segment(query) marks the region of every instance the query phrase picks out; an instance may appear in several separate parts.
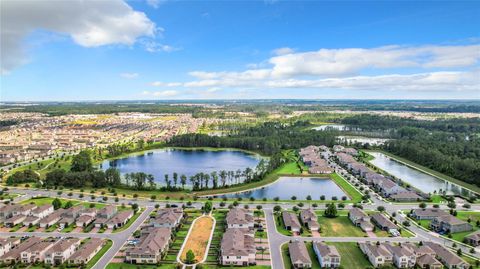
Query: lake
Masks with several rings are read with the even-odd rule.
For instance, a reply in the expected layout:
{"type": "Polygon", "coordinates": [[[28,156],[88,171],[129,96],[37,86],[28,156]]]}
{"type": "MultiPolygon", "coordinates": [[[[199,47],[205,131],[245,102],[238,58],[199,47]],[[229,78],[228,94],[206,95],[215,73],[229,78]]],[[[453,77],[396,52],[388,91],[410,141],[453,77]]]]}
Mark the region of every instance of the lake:
{"type": "Polygon", "coordinates": [[[451,194],[467,196],[471,195],[470,191],[460,186],[422,172],[389,158],[385,154],[378,152],[368,152],[376,158],[370,161],[370,163],[391,174],[399,178],[403,181],[420,190],[426,193],[434,193],[434,191],[446,190],[447,194],[451,194]]]}
{"type": "Polygon", "coordinates": [[[241,197],[246,199],[252,197],[259,199],[265,198],[270,199],[277,197],[282,200],[290,200],[292,196],[296,196],[298,200],[306,200],[307,195],[311,195],[313,200],[319,200],[321,195],[325,195],[326,199],[329,200],[335,195],[340,201],[343,196],[347,196],[338,185],[328,178],[302,177],[280,177],[278,180],[271,184],[264,187],[245,192],[227,194],[224,196],[231,198],[237,198],[241,197]]]}
{"type": "MultiPolygon", "coordinates": [[[[121,174],[136,172],[142,172],[154,175],[156,183],[164,184],[164,175],[168,174],[171,181],[173,172],[177,172],[179,176],[185,174],[187,178],[201,172],[208,173],[224,170],[229,171],[244,170],[248,167],[254,169],[262,157],[260,155],[250,154],[242,151],[228,150],[211,151],[207,150],[166,149],[158,149],[139,154],[134,154],[123,158],[112,160],[107,160],[102,163],[102,169],[106,170],[110,167],[114,167],[118,169],[121,174]]],[[[187,185],[191,184],[187,179],[187,185]]]]}

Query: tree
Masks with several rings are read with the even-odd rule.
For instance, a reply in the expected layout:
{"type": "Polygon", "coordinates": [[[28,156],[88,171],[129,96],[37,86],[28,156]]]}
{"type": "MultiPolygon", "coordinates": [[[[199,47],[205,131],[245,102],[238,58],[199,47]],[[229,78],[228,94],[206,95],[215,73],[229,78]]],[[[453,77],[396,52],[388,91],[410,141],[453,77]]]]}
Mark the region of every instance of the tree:
{"type": "Polygon", "coordinates": [[[383,206],[378,206],[377,209],[378,211],[383,212],[385,211],[385,207],[383,206]]]}
{"type": "Polygon", "coordinates": [[[281,211],[282,210],[281,206],[277,205],[276,206],[275,205],[273,209],[275,213],[277,213],[281,211]]]}
{"type": "Polygon", "coordinates": [[[72,201],[68,201],[64,206],[64,209],[67,209],[73,207],[73,202],[72,201]]]}
{"type": "Polygon", "coordinates": [[[324,216],[330,218],[335,218],[337,215],[337,209],[334,203],[329,203],[331,204],[327,204],[327,207],[325,211],[324,212],[324,216]]]}
{"type": "Polygon", "coordinates": [[[185,261],[186,264],[194,264],[196,261],[194,252],[191,249],[187,251],[185,261]]]}
{"type": "Polygon", "coordinates": [[[121,184],[121,179],[119,170],[115,168],[111,167],[105,171],[105,179],[106,181],[109,186],[117,186],[121,184]]]}
{"type": "Polygon", "coordinates": [[[78,155],[73,156],[71,164],[71,171],[74,172],[92,171],[93,169],[91,157],[89,151],[84,150],[77,154],[78,155]]]}
{"type": "Polygon", "coordinates": [[[205,213],[209,213],[212,211],[213,205],[212,207],[212,202],[210,201],[206,201],[203,209],[205,213]]]}
{"type": "Polygon", "coordinates": [[[54,208],[54,210],[56,210],[60,208],[61,208],[62,204],[60,200],[57,198],[56,198],[52,201],[52,205],[54,208]]]}
{"type": "Polygon", "coordinates": [[[424,202],[423,202],[419,204],[419,207],[423,209],[425,209],[427,206],[428,205],[424,202]]]}

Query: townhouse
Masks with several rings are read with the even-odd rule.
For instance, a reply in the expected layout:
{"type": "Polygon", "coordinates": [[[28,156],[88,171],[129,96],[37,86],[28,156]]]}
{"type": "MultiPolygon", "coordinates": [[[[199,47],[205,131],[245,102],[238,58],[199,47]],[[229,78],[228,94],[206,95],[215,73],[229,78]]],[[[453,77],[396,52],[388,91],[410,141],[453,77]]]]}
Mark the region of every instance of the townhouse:
{"type": "Polygon", "coordinates": [[[52,214],[51,214],[41,219],[38,224],[42,228],[47,228],[51,226],[56,224],[61,218],[61,216],[64,210],[62,209],[54,211],[52,214]]]}
{"type": "Polygon", "coordinates": [[[377,227],[381,229],[381,230],[388,231],[391,233],[397,231],[398,233],[398,227],[383,214],[381,213],[377,213],[371,216],[371,218],[372,223],[374,223],[377,227]]]}
{"type": "Polygon", "coordinates": [[[363,231],[368,232],[369,232],[373,231],[374,227],[372,223],[371,222],[371,218],[361,209],[355,207],[350,210],[348,214],[349,219],[350,219],[355,226],[360,227],[363,231]]]}
{"type": "Polygon", "coordinates": [[[385,245],[381,244],[373,244],[366,242],[368,243],[359,243],[359,246],[362,251],[367,257],[371,264],[375,267],[392,264],[393,262],[393,256],[390,252],[386,247],[385,245]]]}
{"type": "Polygon", "coordinates": [[[423,209],[414,209],[409,216],[417,220],[432,220],[437,217],[449,215],[448,213],[443,210],[434,208],[427,208],[423,209]]]}
{"type": "Polygon", "coordinates": [[[301,225],[296,214],[291,212],[285,211],[282,212],[282,217],[285,228],[286,229],[296,233],[299,233],[301,229],[301,225]]]}
{"type": "Polygon", "coordinates": [[[341,261],[341,257],[338,251],[335,246],[329,246],[322,242],[313,242],[313,249],[316,254],[317,257],[321,268],[336,268],[340,266],[341,261]]]}
{"type": "Polygon", "coordinates": [[[41,219],[49,215],[54,212],[54,207],[50,204],[46,204],[38,207],[33,210],[30,215],[38,218],[41,219]]]}
{"type": "Polygon", "coordinates": [[[180,224],[184,216],[183,211],[181,208],[166,208],[162,209],[159,209],[157,213],[154,217],[150,219],[150,223],[153,227],[157,227],[160,228],[160,227],[173,229],[177,228],[180,224]]]}
{"type": "Polygon", "coordinates": [[[105,223],[108,229],[116,229],[121,227],[125,225],[133,216],[133,211],[131,210],[127,210],[123,211],[120,211],[105,223]]]}
{"type": "Polygon", "coordinates": [[[129,263],[138,264],[153,264],[157,263],[161,260],[163,255],[167,252],[169,244],[171,241],[171,229],[166,227],[147,227],[142,229],[141,236],[138,245],[132,248],[128,248],[125,253],[125,261],[129,263]]]}
{"type": "Polygon", "coordinates": [[[85,227],[87,226],[94,221],[95,217],[94,217],[90,215],[80,215],[75,221],[76,228],[77,227],[85,227]]]}
{"type": "Polygon", "coordinates": [[[416,262],[416,256],[414,252],[411,248],[400,245],[397,245],[385,244],[386,248],[392,253],[393,259],[393,264],[398,268],[411,268],[415,266],[416,262]]]}
{"type": "Polygon", "coordinates": [[[6,253],[2,256],[0,258],[0,262],[4,263],[9,264],[20,261],[21,253],[26,250],[30,248],[34,245],[42,241],[40,238],[36,237],[30,237],[21,243],[17,245],[17,246],[6,253]]]}
{"type": "Polygon", "coordinates": [[[254,221],[253,212],[247,209],[239,208],[233,208],[227,213],[226,220],[227,228],[242,228],[253,229],[254,227],[254,221]]]}
{"type": "Polygon", "coordinates": [[[21,261],[23,263],[32,263],[43,262],[45,258],[45,254],[55,243],[56,242],[43,241],[36,244],[35,244],[27,249],[26,249],[20,253],[21,261]]]}
{"type": "Polygon", "coordinates": [[[440,261],[449,269],[466,269],[470,267],[470,265],[458,256],[447,249],[441,245],[431,242],[427,242],[423,243],[430,248],[435,252],[436,258],[440,261]]]}
{"type": "Polygon", "coordinates": [[[310,209],[305,209],[301,210],[300,215],[300,219],[303,225],[312,231],[318,231],[320,227],[319,223],[318,222],[318,218],[316,214],[313,209],[309,208],[310,209]]]}
{"type": "Polygon", "coordinates": [[[256,265],[256,260],[255,256],[256,254],[256,250],[254,240],[254,236],[245,229],[241,228],[227,228],[226,232],[224,233],[221,241],[220,252],[220,263],[223,265],[234,265],[241,266],[256,265]]]}
{"type": "Polygon", "coordinates": [[[15,241],[11,239],[1,238],[0,239],[0,257],[2,256],[15,246],[15,241]]]}
{"type": "Polygon", "coordinates": [[[10,218],[9,218],[4,222],[6,227],[13,227],[17,225],[18,224],[23,223],[26,217],[25,215],[16,215],[10,218]]]}
{"type": "Polygon", "coordinates": [[[310,256],[306,247],[304,243],[299,241],[293,241],[288,244],[288,246],[290,257],[291,262],[294,268],[311,268],[312,266],[312,262],[310,256]]]}
{"type": "Polygon", "coordinates": [[[476,231],[468,235],[464,238],[465,243],[469,244],[470,245],[475,247],[480,245],[480,231],[476,231]]]}
{"type": "Polygon", "coordinates": [[[105,242],[103,239],[95,238],[91,238],[90,240],[79,247],[75,252],[75,253],[68,258],[68,263],[71,264],[80,265],[84,265],[88,263],[102,248],[105,242]]]}
{"type": "Polygon", "coordinates": [[[440,216],[435,218],[431,221],[430,226],[434,231],[441,233],[452,233],[470,231],[473,229],[471,224],[462,220],[459,219],[451,215],[443,215],[445,216],[440,216]]]}
{"type": "Polygon", "coordinates": [[[55,243],[45,254],[45,260],[44,258],[45,263],[50,265],[55,266],[59,265],[67,261],[68,258],[74,253],[76,249],[80,244],[80,240],[75,238],[70,238],[68,239],[62,239],[55,243]]]}

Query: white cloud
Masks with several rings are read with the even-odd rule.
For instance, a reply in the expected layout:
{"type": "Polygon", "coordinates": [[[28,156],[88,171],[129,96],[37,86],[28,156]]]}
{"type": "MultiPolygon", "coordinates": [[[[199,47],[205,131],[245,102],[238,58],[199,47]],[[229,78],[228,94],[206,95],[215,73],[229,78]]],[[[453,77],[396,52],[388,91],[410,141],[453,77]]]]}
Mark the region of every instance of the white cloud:
{"type": "Polygon", "coordinates": [[[137,73],[122,73],[119,75],[123,78],[130,79],[134,79],[138,77],[140,75],[137,73]]]}
{"type": "Polygon", "coordinates": [[[278,55],[282,55],[291,54],[295,52],[295,50],[291,48],[287,47],[282,47],[284,48],[278,48],[272,51],[273,54],[278,55]]]}
{"type": "Polygon", "coordinates": [[[142,43],[146,51],[154,53],[155,52],[171,52],[176,51],[181,49],[172,46],[159,43],[152,40],[144,40],[146,41],[142,41],[142,43]]]}
{"type": "Polygon", "coordinates": [[[160,97],[172,97],[176,96],[180,94],[180,92],[175,90],[167,90],[163,91],[143,91],[142,94],[147,96],[160,97]]]}
{"type": "Polygon", "coordinates": [[[81,0],[58,1],[52,0],[22,0],[20,1],[2,1],[1,16],[0,22],[2,26],[1,35],[1,67],[2,73],[6,73],[27,62],[26,54],[23,42],[26,36],[36,30],[45,30],[70,36],[74,42],[81,46],[88,47],[96,47],[105,45],[116,44],[133,45],[140,36],[154,37],[156,30],[155,24],[142,12],[135,11],[128,4],[122,0],[95,1],[81,0]]]}
{"type": "Polygon", "coordinates": [[[156,9],[162,4],[166,1],[163,0],[146,0],[146,3],[150,6],[156,9]]]}

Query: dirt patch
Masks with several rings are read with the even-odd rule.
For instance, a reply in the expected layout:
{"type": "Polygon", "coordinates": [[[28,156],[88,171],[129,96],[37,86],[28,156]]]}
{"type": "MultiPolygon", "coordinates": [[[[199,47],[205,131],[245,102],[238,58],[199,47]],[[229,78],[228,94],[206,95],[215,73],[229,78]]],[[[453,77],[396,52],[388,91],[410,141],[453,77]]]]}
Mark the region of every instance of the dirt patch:
{"type": "Polygon", "coordinates": [[[211,232],[213,227],[213,222],[212,218],[207,216],[201,217],[195,222],[191,232],[187,240],[181,256],[181,260],[185,260],[186,254],[190,249],[194,252],[196,260],[198,261],[202,260],[207,250],[208,240],[209,242],[211,232]]]}

